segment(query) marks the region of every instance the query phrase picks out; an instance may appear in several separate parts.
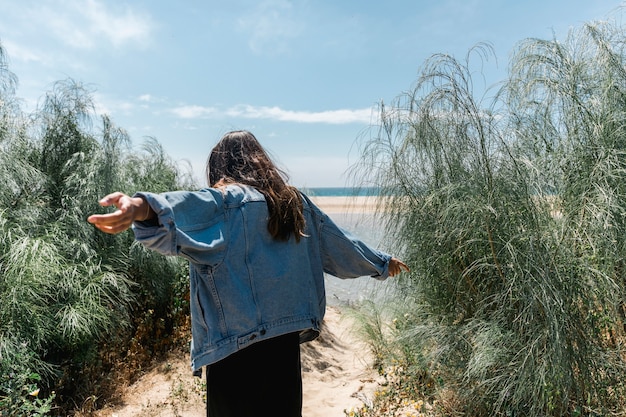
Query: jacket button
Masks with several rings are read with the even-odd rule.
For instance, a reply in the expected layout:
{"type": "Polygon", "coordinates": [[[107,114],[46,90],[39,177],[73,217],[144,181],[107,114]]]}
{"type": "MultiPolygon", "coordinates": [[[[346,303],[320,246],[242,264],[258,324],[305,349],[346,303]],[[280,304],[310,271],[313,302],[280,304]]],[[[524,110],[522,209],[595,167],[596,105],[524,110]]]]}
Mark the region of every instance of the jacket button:
{"type": "Polygon", "coordinates": [[[250,336],[249,339],[250,341],[255,339],[257,337],[256,334],[254,334],[250,336]]]}
{"type": "Polygon", "coordinates": [[[260,333],[261,335],[265,335],[266,333],[266,329],[261,329],[260,333]]]}

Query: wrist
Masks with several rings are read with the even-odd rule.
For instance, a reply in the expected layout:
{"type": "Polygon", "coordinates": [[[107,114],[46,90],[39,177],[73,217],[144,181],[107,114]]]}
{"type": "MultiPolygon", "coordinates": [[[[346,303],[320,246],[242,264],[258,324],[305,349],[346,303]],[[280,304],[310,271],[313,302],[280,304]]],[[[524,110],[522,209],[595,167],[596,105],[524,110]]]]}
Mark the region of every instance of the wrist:
{"type": "Polygon", "coordinates": [[[151,216],[150,217],[151,212],[151,208],[148,202],[144,199],[140,197],[134,197],[136,203],[135,206],[136,209],[134,217],[134,221],[144,221],[148,220],[151,216]]]}

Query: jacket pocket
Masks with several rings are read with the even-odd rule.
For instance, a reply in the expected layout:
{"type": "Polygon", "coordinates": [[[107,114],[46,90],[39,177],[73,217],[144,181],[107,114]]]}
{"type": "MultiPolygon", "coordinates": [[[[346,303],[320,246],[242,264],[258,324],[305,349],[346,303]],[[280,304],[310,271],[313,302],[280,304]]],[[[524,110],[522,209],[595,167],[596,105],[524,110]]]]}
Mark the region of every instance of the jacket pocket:
{"type": "Polygon", "coordinates": [[[192,318],[192,331],[195,347],[201,349],[205,349],[209,346],[214,345],[227,336],[226,322],[222,305],[218,292],[217,292],[211,268],[208,266],[197,266],[192,265],[190,277],[192,281],[190,286],[191,294],[191,303],[190,307],[192,318]]]}

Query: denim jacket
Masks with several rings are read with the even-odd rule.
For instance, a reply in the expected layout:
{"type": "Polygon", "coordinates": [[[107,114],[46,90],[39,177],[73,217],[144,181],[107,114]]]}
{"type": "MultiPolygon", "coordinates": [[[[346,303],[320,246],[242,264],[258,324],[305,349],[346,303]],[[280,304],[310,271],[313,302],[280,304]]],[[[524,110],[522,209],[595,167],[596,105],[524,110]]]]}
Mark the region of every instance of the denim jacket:
{"type": "Polygon", "coordinates": [[[136,239],[148,248],[163,254],[182,256],[190,262],[190,308],[192,323],[191,363],[194,370],[213,363],[255,342],[296,331],[317,335],[325,312],[324,272],[342,278],[371,276],[381,280],[387,278],[390,255],[373,249],[341,229],[306,197],[302,196],[306,223],[305,234],[297,244],[293,235],[287,242],[273,239],[267,229],[268,211],[264,196],[251,186],[230,185],[221,189],[208,188],[198,191],[179,191],[160,194],[136,193],[147,201],[158,216],[158,222],[134,222],[133,229],[136,239]]]}

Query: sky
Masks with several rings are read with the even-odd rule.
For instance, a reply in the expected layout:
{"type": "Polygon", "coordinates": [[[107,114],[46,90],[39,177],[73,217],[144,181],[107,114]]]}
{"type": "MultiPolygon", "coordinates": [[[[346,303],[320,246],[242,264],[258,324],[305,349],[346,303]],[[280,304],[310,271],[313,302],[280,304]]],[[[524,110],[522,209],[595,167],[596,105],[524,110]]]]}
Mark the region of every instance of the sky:
{"type": "Polygon", "coordinates": [[[34,111],[56,81],[72,79],[92,91],[98,114],[107,114],[115,124],[128,132],[137,151],[149,136],[158,140],[172,159],[193,171],[200,187],[206,185],[203,175],[207,154],[224,133],[241,128],[253,132],[281,168],[287,172],[293,185],[300,187],[328,187],[356,185],[348,172],[359,160],[359,149],[365,137],[374,132],[380,102],[389,103],[412,87],[424,62],[433,54],[444,53],[463,59],[470,48],[483,41],[492,44],[496,57],[485,63],[484,76],[487,87],[505,78],[509,57],[517,43],[527,38],[564,40],[569,30],[597,20],[613,20],[624,2],[603,0],[377,0],[169,0],[0,0],[0,44],[8,57],[9,69],[18,77],[17,95],[26,111],[34,111]]]}

